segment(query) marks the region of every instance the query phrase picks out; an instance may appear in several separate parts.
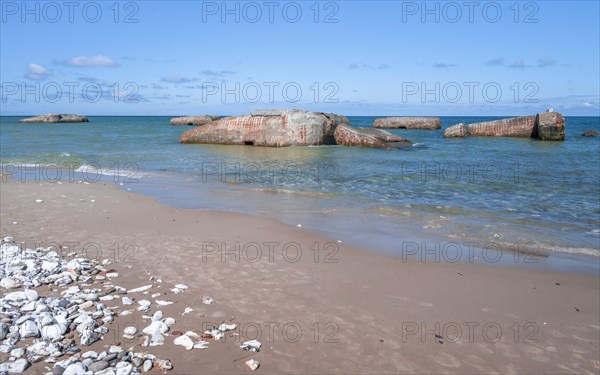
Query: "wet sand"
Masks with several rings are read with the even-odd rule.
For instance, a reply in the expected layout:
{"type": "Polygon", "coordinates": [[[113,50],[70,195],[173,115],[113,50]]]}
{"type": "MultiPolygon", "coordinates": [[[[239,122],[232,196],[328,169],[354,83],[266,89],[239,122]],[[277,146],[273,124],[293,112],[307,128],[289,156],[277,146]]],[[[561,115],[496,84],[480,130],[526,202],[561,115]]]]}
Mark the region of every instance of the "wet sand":
{"type": "MultiPolygon", "coordinates": [[[[178,320],[171,331],[201,331],[222,322],[237,323],[239,327],[220,341],[211,342],[208,349],[188,351],[172,344],[175,336],[168,336],[163,346],[147,348],[120,336],[123,328],[132,323],[142,328],[147,325],[140,312],[117,318],[105,339],[81,350],[102,351],[115,342],[137,351],[147,350],[161,358],[170,359],[174,366],[171,374],[228,373],[250,373],[243,361],[253,357],[262,363],[256,373],[583,373],[597,374],[600,370],[600,281],[599,276],[492,265],[424,263],[383,255],[324,239],[301,228],[254,216],[209,211],[183,210],[163,206],[151,198],[127,192],[113,185],[69,183],[56,184],[9,181],[1,183],[0,235],[13,237],[30,248],[55,243],[91,257],[111,258],[119,276],[113,282],[129,289],[149,284],[154,285],[148,295],[131,293],[130,297],[150,299],[150,293],[163,292],[159,298],[176,302],[159,310],[178,320]],[[264,345],[258,354],[239,349],[242,341],[256,338],[264,345]],[[170,289],[180,282],[190,287],[181,294],[173,294],[170,289]],[[214,304],[202,304],[202,296],[212,296],[214,304]],[[194,312],[181,316],[186,307],[194,308],[194,312]]],[[[47,363],[36,363],[28,372],[46,372],[47,363]]],[[[107,306],[119,306],[118,301],[108,301],[107,306]]],[[[150,314],[159,309],[154,303],[150,314]]]]}

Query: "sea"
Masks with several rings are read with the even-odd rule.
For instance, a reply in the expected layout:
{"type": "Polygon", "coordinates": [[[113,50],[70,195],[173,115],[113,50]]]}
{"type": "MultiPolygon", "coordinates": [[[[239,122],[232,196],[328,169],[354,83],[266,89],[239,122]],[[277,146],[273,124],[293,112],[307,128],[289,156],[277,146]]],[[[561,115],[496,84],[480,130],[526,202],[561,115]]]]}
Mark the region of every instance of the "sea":
{"type": "MultiPolygon", "coordinates": [[[[20,117],[2,116],[0,120],[0,162],[3,173],[15,179],[82,183],[111,182],[124,189],[153,197],[164,204],[178,208],[235,212],[271,218],[324,236],[334,243],[347,243],[367,250],[425,262],[468,262],[598,273],[600,269],[600,137],[581,137],[588,130],[600,131],[600,117],[566,117],[566,138],[564,142],[548,142],[532,139],[483,137],[443,138],[443,129],[454,124],[490,121],[499,117],[442,117],[442,130],[390,130],[415,143],[412,147],[393,150],[335,146],[273,148],[229,145],[195,145],[178,143],[180,134],[192,127],[169,125],[170,117],[90,116],[90,123],[68,124],[21,124],[20,117]]],[[[377,116],[349,116],[352,126],[370,127],[377,116]]]]}

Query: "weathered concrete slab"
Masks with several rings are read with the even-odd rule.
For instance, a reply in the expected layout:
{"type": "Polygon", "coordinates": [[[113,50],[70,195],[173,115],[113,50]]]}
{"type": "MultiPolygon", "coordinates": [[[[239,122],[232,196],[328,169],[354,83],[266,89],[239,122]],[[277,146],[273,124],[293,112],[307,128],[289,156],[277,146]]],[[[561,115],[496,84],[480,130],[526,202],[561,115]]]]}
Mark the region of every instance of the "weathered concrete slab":
{"type": "Polygon", "coordinates": [[[441,119],[436,117],[389,117],[385,118],[379,118],[374,121],[373,126],[375,128],[384,128],[407,129],[433,130],[437,130],[441,128],[441,119]]]}
{"type": "Polygon", "coordinates": [[[443,137],[485,136],[504,137],[515,137],[536,138],[542,140],[551,140],[560,141],[564,140],[565,122],[564,117],[558,112],[549,111],[533,115],[471,124],[460,124],[454,125],[446,129],[443,137]]]}
{"type": "Polygon", "coordinates": [[[89,122],[89,119],[85,116],[70,114],[49,114],[45,115],[41,115],[23,119],[20,120],[21,123],[74,123],[89,122]]]}
{"type": "Polygon", "coordinates": [[[333,134],[337,125],[347,123],[347,119],[342,116],[298,110],[273,110],[271,111],[258,111],[249,115],[229,117],[214,121],[205,125],[185,132],[181,135],[180,142],[185,143],[207,143],[248,145],[274,147],[319,145],[334,144],[333,134]]]}
{"type": "Polygon", "coordinates": [[[182,125],[197,126],[201,126],[211,122],[219,119],[221,117],[214,115],[204,115],[200,116],[189,116],[172,118],[170,121],[171,125],[182,125]]]}
{"type": "Polygon", "coordinates": [[[375,147],[390,149],[412,144],[402,138],[384,130],[368,128],[356,128],[349,126],[349,121],[345,116],[333,114],[283,109],[285,110],[274,110],[256,111],[248,115],[224,118],[185,132],[181,135],[180,142],[185,143],[205,143],[243,145],[275,147],[323,145],[335,145],[375,147]]]}
{"type": "Polygon", "coordinates": [[[408,141],[401,137],[387,131],[378,129],[353,127],[346,125],[338,125],[334,133],[334,136],[336,144],[346,146],[358,146],[391,149],[396,149],[402,147],[407,147],[412,145],[412,142],[408,141]]]}

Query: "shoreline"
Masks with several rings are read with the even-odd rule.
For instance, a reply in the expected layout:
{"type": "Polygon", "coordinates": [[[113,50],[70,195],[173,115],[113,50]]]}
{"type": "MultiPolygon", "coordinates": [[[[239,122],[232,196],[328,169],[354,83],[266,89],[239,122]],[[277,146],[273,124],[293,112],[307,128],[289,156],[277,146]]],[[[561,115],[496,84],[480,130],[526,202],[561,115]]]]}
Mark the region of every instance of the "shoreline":
{"type": "MultiPolygon", "coordinates": [[[[239,349],[236,340],[251,339],[257,328],[261,329],[264,349],[253,357],[262,362],[258,372],[341,373],[395,373],[566,372],[593,373],[599,370],[598,276],[511,267],[482,266],[475,264],[422,263],[362,250],[266,218],[230,213],[178,209],[165,206],[150,197],[129,192],[110,184],[77,184],[21,183],[10,179],[0,185],[2,194],[1,233],[21,241],[40,241],[72,244],[79,252],[84,244],[96,244],[87,253],[99,247],[104,257],[113,257],[120,276],[118,283],[130,289],[144,285],[150,276],[161,277],[168,284],[184,283],[191,288],[186,293],[167,296],[176,303],[161,309],[177,319],[174,330],[232,321],[240,324],[239,336],[234,336],[203,351],[187,351],[172,344],[172,335],[163,345],[152,349],[158,357],[171,359],[175,373],[248,373],[240,358],[247,354],[239,349]],[[297,341],[283,326],[301,329],[302,335],[297,341]],[[205,306],[200,301],[205,294],[213,297],[216,303],[205,306]],[[491,340],[492,330],[499,327],[502,334],[498,340],[491,340]],[[180,315],[185,306],[195,307],[197,313],[180,315]],[[437,328],[445,343],[439,344],[431,331],[437,328]],[[267,323],[276,323],[277,328],[269,339],[267,323]],[[263,256],[256,260],[252,249],[263,249],[263,256]],[[467,334],[467,328],[473,328],[474,335],[467,334]],[[303,251],[298,258],[297,245],[303,251]]],[[[110,339],[99,342],[98,346],[112,344],[110,339]]],[[[116,327],[122,326],[124,318],[117,318],[116,327]]]]}
{"type": "MultiPolygon", "coordinates": [[[[423,263],[452,263],[475,264],[582,273],[600,275],[600,256],[592,253],[600,250],[578,248],[571,252],[561,248],[556,250],[534,241],[516,242],[459,237],[429,230],[429,224],[434,229],[447,219],[437,220],[434,214],[427,221],[428,226],[421,228],[419,223],[380,221],[378,225],[364,227],[370,224],[367,217],[357,217],[365,222],[358,227],[369,232],[366,236],[362,233],[357,236],[355,231],[346,228],[345,224],[356,224],[339,214],[332,218],[327,215],[298,211],[275,211],[273,203],[269,201],[270,192],[250,187],[234,188],[225,184],[229,196],[241,193],[252,196],[245,205],[227,203],[219,209],[215,208],[215,198],[221,203],[228,202],[227,196],[222,195],[221,181],[209,181],[205,189],[198,189],[194,186],[187,187],[174,196],[163,186],[167,180],[170,184],[175,176],[160,175],[155,172],[119,170],[111,173],[85,165],[76,169],[62,169],[61,176],[68,176],[67,180],[50,178],[46,175],[53,173],[35,164],[18,166],[18,173],[0,173],[2,180],[10,179],[16,182],[62,184],[106,184],[130,193],[142,195],[170,208],[184,210],[245,215],[275,221],[291,227],[298,225],[318,236],[340,243],[345,242],[351,246],[370,252],[423,263]],[[197,203],[189,203],[194,197],[207,202],[205,207],[196,207],[197,203]],[[263,204],[270,205],[271,210],[258,210],[263,204]],[[395,229],[403,230],[403,236],[397,236],[395,229]],[[381,225],[388,225],[387,230],[381,231],[381,225]],[[34,181],[29,180],[34,173],[34,181]],[[34,172],[26,169],[35,168],[34,172]],[[370,247],[376,250],[366,250],[370,247]]],[[[273,197],[283,203],[290,198],[278,194],[273,197]]],[[[175,185],[181,190],[182,176],[178,176],[175,185]]],[[[294,199],[303,200],[308,199],[300,193],[294,199]]]]}

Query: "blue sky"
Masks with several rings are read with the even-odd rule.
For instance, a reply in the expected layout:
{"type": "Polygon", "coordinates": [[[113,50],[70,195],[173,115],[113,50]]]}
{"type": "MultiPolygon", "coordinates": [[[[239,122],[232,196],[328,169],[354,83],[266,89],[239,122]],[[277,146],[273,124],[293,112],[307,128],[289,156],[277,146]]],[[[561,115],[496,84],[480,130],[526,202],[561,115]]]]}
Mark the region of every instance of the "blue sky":
{"type": "Polygon", "coordinates": [[[1,0],[0,66],[2,89],[2,114],[64,113],[134,115],[236,114],[264,108],[299,108],[353,115],[516,115],[536,113],[552,107],[566,115],[599,115],[600,79],[600,10],[598,1],[507,1],[487,2],[358,1],[236,2],[166,1],[26,2],[1,0]]]}

